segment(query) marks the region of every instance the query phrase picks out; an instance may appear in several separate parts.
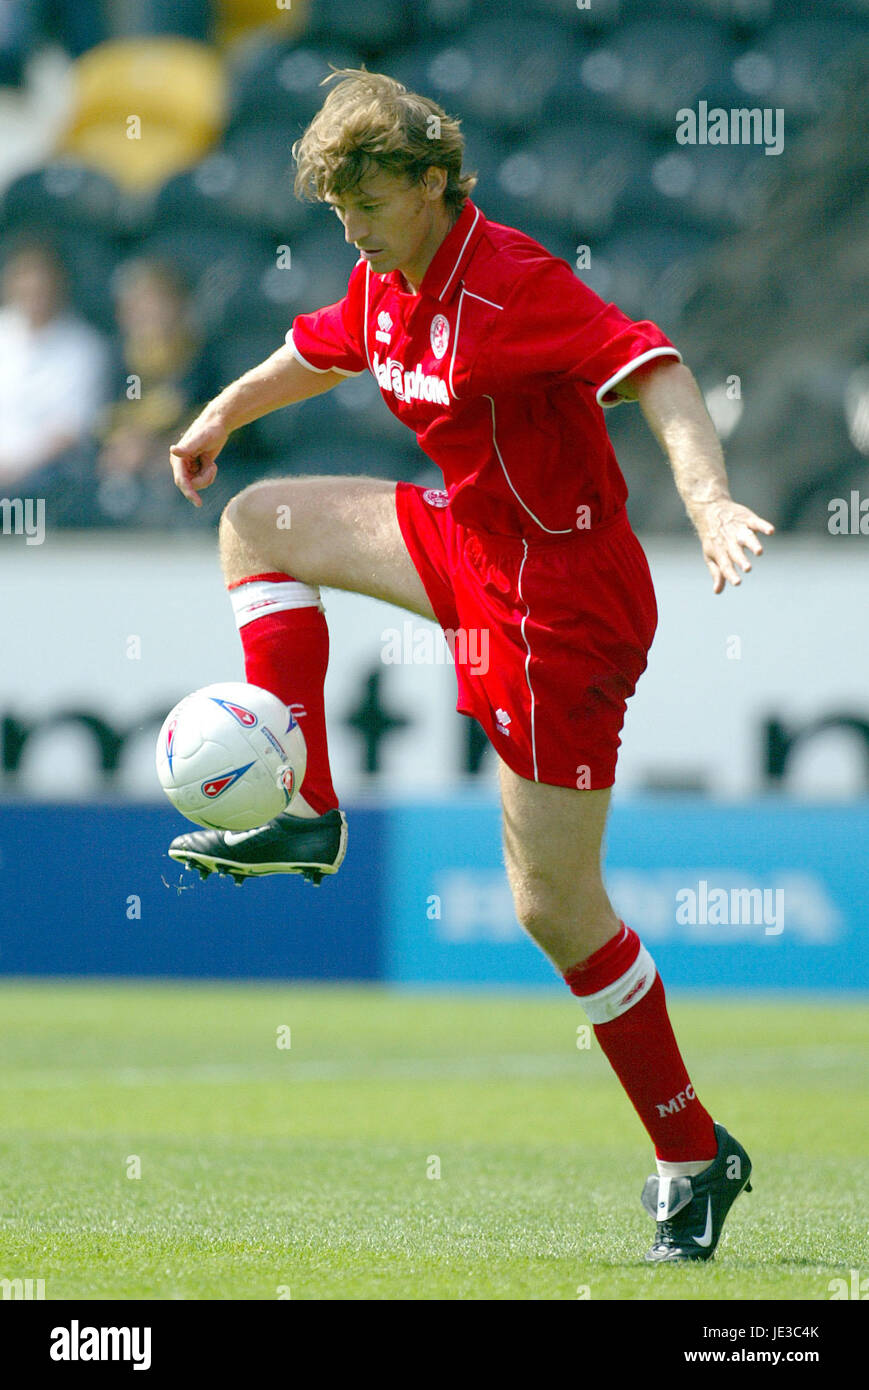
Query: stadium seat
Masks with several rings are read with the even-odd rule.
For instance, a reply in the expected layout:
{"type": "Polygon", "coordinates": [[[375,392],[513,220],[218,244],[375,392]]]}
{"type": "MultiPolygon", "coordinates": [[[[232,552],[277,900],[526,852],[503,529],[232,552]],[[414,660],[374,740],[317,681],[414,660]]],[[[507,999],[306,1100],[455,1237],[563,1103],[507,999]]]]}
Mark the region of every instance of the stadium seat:
{"type": "MultiPolygon", "coordinates": [[[[208,350],[213,367],[217,388],[222,389],[252,368],[268,358],[276,345],[269,339],[249,338],[244,334],[230,339],[220,338],[209,340],[208,350]]],[[[220,474],[226,474],[236,462],[246,467],[258,467],[266,457],[257,435],[257,422],[252,422],[233,431],[219,461],[220,474]]],[[[254,481],[257,474],[250,476],[241,475],[232,490],[237,490],[254,481]]]]}
{"type": "MultiPolygon", "coordinates": [[[[310,402],[302,402],[267,413],[246,427],[242,443],[247,451],[262,460],[264,468],[271,473],[277,464],[280,471],[290,471],[292,457],[299,447],[304,429],[306,412],[316,406],[317,398],[310,402]]],[[[227,383],[265,359],[282,345],[279,341],[272,340],[266,350],[259,355],[251,353],[238,371],[227,373],[224,378],[227,383]]],[[[241,343],[245,344],[246,338],[242,336],[241,343]]]]}
{"type": "MultiPolygon", "coordinates": [[[[776,22],[794,19],[820,19],[818,0],[772,0],[772,17],[776,22]]],[[[869,17],[869,3],[865,0],[825,0],[823,17],[841,17],[866,21],[869,17]]]]}
{"type": "Polygon", "coordinates": [[[215,37],[220,46],[229,47],[243,39],[253,31],[269,28],[279,36],[298,38],[307,30],[309,12],[309,0],[213,0],[215,16],[215,37]]]}
{"type": "Polygon", "coordinates": [[[678,508],[684,510],[670,478],[666,462],[646,423],[641,410],[635,405],[623,405],[606,411],[607,430],[629,490],[628,511],[632,524],[643,537],[662,528],[658,525],[659,499],[671,490],[675,499],[675,516],[668,526],[670,530],[678,529],[678,508]]]}
{"type": "Polygon", "coordinates": [[[625,190],[618,209],[623,214],[641,215],[647,222],[677,222],[686,226],[695,225],[720,233],[751,224],[764,206],[769,182],[775,173],[775,160],[764,157],[763,151],[753,146],[732,146],[717,148],[712,159],[707,149],[695,146],[671,146],[653,157],[643,175],[625,190]]]}
{"type": "MultiPolygon", "coordinates": [[[[142,0],[108,5],[102,0],[101,9],[108,10],[109,32],[116,38],[174,36],[205,43],[213,39],[214,0],[142,0]]],[[[74,6],[63,6],[72,10],[79,8],[78,3],[74,6]]]]}
{"type": "Polygon", "coordinates": [[[437,41],[448,35],[462,34],[486,5],[479,0],[420,0],[416,7],[416,31],[415,38],[418,42],[437,41]]]}
{"type": "MultiPolygon", "coordinates": [[[[313,448],[325,441],[368,449],[387,438],[400,446],[407,443],[408,432],[389,411],[371,374],[366,372],[358,377],[350,378],[328,393],[263,416],[249,427],[249,433],[257,451],[270,459],[287,458],[299,447],[313,448]]],[[[251,328],[216,336],[215,359],[220,380],[225,385],[264,360],[283,345],[284,333],[293,324],[291,315],[269,332],[251,328]]]]}
{"type": "Polygon", "coordinates": [[[507,18],[502,21],[493,20],[475,24],[450,42],[418,47],[396,55],[388,71],[409,87],[433,98],[452,114],[473,118],[510,133],[523,133],[548,118],[550,98],[558,83],[565,47],[563,31],[556,24],[538,20],[507,18]]]}
{"type": "Polygon", "coordinates": [[[34,223],[48,227],[72,227],[86,234],[92,232],[111,237],[120,231],[124,220],[123,197],[117,184],[105,174],[71,159],[58,159],[41,168],[30,171],[18,177],[0,194],[0,224],[10,227],[34,223]]]}
{"type": "Polygon", "coordinates": [[[221,62],[213,50],[185,39],[110,40],[85,54],[75,65],[73,113],[61,148],[109,174],[125,188],[138,191],[150,189],[180,169],[196,162],[217,139],[223,122],[225,103],[224,79],[221,62]]]}
{"type": "Polygon", "coordinates": [[[759,29],[769,22],[773,11],[774,0],[683,0],[689,11],[704,15],[721,23],[736,27],[742,31],[759,29]]]}
{"type": "Polygon", "coordinates": [[[310,311],[335,302],[343,297],[356,257],[355,251],[344,244],[341,229],[332,215],[321,209],[324,218],[332,218],[329,223],[294,240],[282,266],[278,266],[274,247],[270,244],[246,265],[227,287],[228,291],[221,305],[220,330],[228,334],[243,331],[269,332],[279,344],[289,329],[296,314],[310,311]]]}
{"type": "MultiPolygon", "coordinates": [[[[345,436],[338,438],[331,415],[327,420],[321,416],[323,422],[317,433],[304,440],[295,436],[285,440],[273,436],[273,449],[264,457],[264,471],[272,476],[339,475],[347,476],[362,474],[378,477],[413,480],[429,463],[409,431],[405,430],[408,443],[400,444],[385,440],[361,440],[345,436]]],[[[314,399],[272,414],[257,423],[262,426],[267,420],[271,429],[284,417],[295,415],[301,422],[322,404],[314,399]]]]}
{"type": "Polygon", "coordinates": [[[361,5],[358,0],[310,0],[308,34],[312,39],[325,43],[336,42],[356,47],[369,56],[379,55],[384,49],[409,41],[413,31],[413,8],[403,0],[367,0],[361,5]]]}
{"type": "Polygon", "coordinates": [[[494,190],[497,169],[507,154],[508,146],[499,137],[498,131],[477,121],[461,119],[460,127],[465,143],[463,170],[477,174],[478,182],[470,197],[478,203],[494,190]]]}
{"type": "Polygon", "coordinates": [[[240,213],[283,239],[288,235],[312,226],[312,209],[307,201],[296,197],[294,190],[296,166],[292,156],[292,144],[299,131],[293,129],[293,123],[270,118],[259,122],[247,122],[232,129],[225,140],[221,154],[233,161],[239,175],[232,203],[240,213]]]}
{"type": "Polygon", "coordinates": [[[25,82],[27,58],[37,42],[38,30],[37,17],[30,6],[21,4],[6,5],[0,28],[0,89],[7,87],[21,88],[25,82]]]}
{"type": "Polygon", "coordinates": [[[4,9],[8,12],[24,11],[34,33],[35,43],[44,42],[59,45],[69,58],[76,58],[110,37],[119,18],[116,5],[111,14],[105,0],[77,0],[73,5],[62,0],[4,0],[4,9]]]}
{"type": "Polygon", "coordinates": [[[267,330],[253,328],[229,334],[218,334],[208,343],[215,365],[216,375],[224,385],[236,379],[271,355],[282,344],[282,339],[267,330]]]}
{"type": "Polygon", "coordinates": [[[610,29],[623,20],[625,0],[590,0],[586,8],[581,9],[577,0],[530,0],[525,12],[558,21],[576,36],[591,36],[610,29]]]}
{"type": "MultiPolygon", "coordinates": [[[[706,19],[740,34],[756,31],[768,22],[772,13],[774,0],[656,0],[654,10],[656,15],[686,19],[706,19]]],[[[621,0],[621,15],[623,23],[648,17],[650,7],[646,0],[621,0]]]]}
{"type": "Polygon", "coordinates": [[[249,231],[259,236],[272,235],[277,245],[308,226],[310,210],[294,196],[292,189],[292,170],[272,131],[269,149],[273,156],[263,147],[261,157],[256,146],[224,148],[208,156],[202,163],[171,178],[157,191],[152,201],[152,219],[158,222],[183,223],[249,231]]]}
{"type": "Polygon", "coordinates": [[[614,128],[612,124],[587,120],[560,126],[539,134],[515,149],[500,165],[495,179],[500,190],[509,197],[515,207],[517,224],[531,217],[561,229],[580,243],[606,234],[611,227],[618,202],[629,182],[641,176],[649,164],[648,143],[639,135],[614,128]]]}
{"type": "Polygon", "coordinates": [[[372,374],[366,371],[361,375],[348,379],[333,390],[316,399],[317,410],[306,411],[302,429],[302,438],[312,439],[327,428],[334,428],[338,437],[367,443],[373,441],[390,441],[400,447],[406,446],[412,436],[406,427],[390,411],[372,374]]]}
{"type": "Polygon", "coordinates": [[[197,317],[204,330],[210,333],[224,324],[228,304],[244,293],[241,289],[265,274],[275,265],[275,248],[269,240],[245,231],[230,231],[223,227],[181,223],[157,225],[137,240],[135,254],[169,261],[177,267],[191,287],[197,317]]]}
{"type": "Polygon", "coordinates": [[[825,18],[777,23],[764,32],[752,50],[735,61],[733,71],[744,104],[746,94],[757,102],[785,110],[785,125],[815,119],[828,109],[836,91],[842,84],[849,65],[859,52],[866,56],[869,51],[869,30],[848,20],[825,18]]]}
{"type": "MultiPolygon", "coordinates": [[[[638,21],[619,28],[585,57],[579,67],[574,99],[580,104],[595,98],[599,113],[611,113],[663,131],[674,131],[676,111],[704,99],[715,105],[731,106],[737,90],[730,71],[737,52],[735,45],[716,26],[702,20],[665,18],[638,21]]],[[[573,69],[568,65],[558,93],[562,101],[570,99],[563,84],[573,69]]]]}
{"type": "Polygon", "coordinates": [[[640,320],[650,319],[658,323],[666,332],[679,321],[689,297],[702,275],[702,259],[714,243],[714,236],[675,225],[641,228],[620,232],[608,239],[592,256],[592,265],[601,287],[596,290],[604,298],[617,304],[629,317],[640,320]]]}
{"type": "Polygon", "coordinates": [[[619,19],[622,0],[593,0],[587,9],[579,9],[578,0],[421,0],[414,7],[417,16],[416,37],[419,42],[430,41],[433,36],[461,36],[471,25],[484,21],[504,22],[530,19],[547,21],[558,24],[567,38],[576,33],[596,33],[615,24],[619,19]]]}
{"type": "Polygon", "coordinates": [[[330,64],[337,68],[360,67],[361,55],[339,44],[297,43],[278,40],[267,34],[255,36],[231,57],[229,72],[229,135],[246,123],[264,124],[269,121],[280,122],[290,143],[295,140],[319,109],[329,91],[320,84],[329,76],[330,64]]]}
{"type": "Polygon", "coordinates": [[[865,478],[865,460],[860,457],[849,438],[843,404],[845,373],[833,364],[802,355],[796,368],[793,359],[780,361],[780,369],[773,380],[759,378],[757,398],[748,396],[745,411],[732,437],[728,440],[729,470],[733,495],[751,497],[751,505],[783,530],[811,529],[816,536],[826,534],[829,499],[849,494],[838,490],[854,472],[865,478]],[[757,467],[758,453],[775,464],[785,459],[786,466],[757,467]]]}
{"type": "Polygon", "coordinates": [[[367,372],[361,376],[349,379],[328,392],[261,417],[252,427],[258,450],[271,459],[285,458],[289,463],[300,454],[320,452],[324,446],[356,456],[356,472],[375,471],[374,462],[382,451],[413,447],[415,442],[412,434],[389,411],[372,376],[367,372]]]}

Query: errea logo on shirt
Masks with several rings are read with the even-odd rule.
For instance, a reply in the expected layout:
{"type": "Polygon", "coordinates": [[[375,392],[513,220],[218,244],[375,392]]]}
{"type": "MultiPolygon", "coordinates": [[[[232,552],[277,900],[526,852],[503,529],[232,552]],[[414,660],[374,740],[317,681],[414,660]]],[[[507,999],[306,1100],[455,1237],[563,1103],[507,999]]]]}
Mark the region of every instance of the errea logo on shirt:
{"type": "Polygon", "coordinates": [[[413,370],[407,370],[395,359],[391,357],[382,362],[375,351],[372,365],[375,377],[381,390],[392,393],[400,400],[408,402],[418,400],[434,402],[445,406],[449,404],[449,395],[446,383],[437,376],[423,373],[419,364],[413,370]]]}

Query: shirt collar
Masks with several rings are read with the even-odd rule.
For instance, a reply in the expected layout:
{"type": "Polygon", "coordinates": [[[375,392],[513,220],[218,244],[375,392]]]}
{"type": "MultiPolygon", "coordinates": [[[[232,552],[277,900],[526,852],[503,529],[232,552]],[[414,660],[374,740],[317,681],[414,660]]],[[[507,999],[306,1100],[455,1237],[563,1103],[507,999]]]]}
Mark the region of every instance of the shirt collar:
{"type": "MultiPolygon", "coordinates": [[[[472,201],[467,199],[459,217],[440,244],[427,269],[420,287],[420,294],[446,302],[453,296],[460,282],[461,274],[470,258],[482,234],[486,221],[485,217],[472,201]]],[[[386,277],[400,287],[404,286],[403,277],[395,270],[386,277]]]]}

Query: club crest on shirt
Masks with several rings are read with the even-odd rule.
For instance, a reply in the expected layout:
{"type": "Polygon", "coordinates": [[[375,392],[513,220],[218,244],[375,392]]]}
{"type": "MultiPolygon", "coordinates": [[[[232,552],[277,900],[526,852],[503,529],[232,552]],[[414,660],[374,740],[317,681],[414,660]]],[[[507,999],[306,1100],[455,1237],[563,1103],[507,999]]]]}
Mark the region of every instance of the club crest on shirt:
{"type": "Polygon", "coordinates": [[[450,330],[449,323],[443,314],[437,313],[431,322],[430,335],[432,349],[437,359],[442,359],[447,351],[450,330]]]}
{"type": "Polygon", "coordinates": [[[384,342],[389,343],[393,324],[391,317],[387,311],[380,311],[377,320],[378,327],[375,335],[377,340],[384,342]]]}
{"type": "Polygon", "coordinates": [[[449,497],[447,491],[433,488],[428,488],[423,493],[423,500],[429,505],[438,508],[444,508],[448,505],[449,497]]]}

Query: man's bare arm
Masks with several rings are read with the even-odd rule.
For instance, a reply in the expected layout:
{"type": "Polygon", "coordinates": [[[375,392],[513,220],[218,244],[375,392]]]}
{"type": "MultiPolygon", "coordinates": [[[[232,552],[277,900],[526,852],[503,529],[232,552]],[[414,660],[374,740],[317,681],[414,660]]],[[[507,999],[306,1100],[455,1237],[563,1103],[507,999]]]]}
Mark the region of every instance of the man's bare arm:
{"type": "Polygon", "coordinates": [[[183,494],[196,506],[202,506],[198,493],[212,483],[217,473],[216,459],[232,431],[276,409],[313,397],[337,385],[347,377],[336,371],[316,372],[301,364],[287,346],[283,346],[267,359],[227,387],[205,407],[169,452],[175,482],[183,494]]]}
{"type": "Polygon", "coordinates": [[[657,359],[624,380],[616,389],[627,399],[638,399],[646,421],[669,460],[677,489],[698,535],[716,595],[724,589],[726,580],[736,587],[742,582],[736,567],[747,573],[752,563],[745,555],[743,547],[760,556],[763,547],[756,533],[773,534],[774,526],[731,498],[721,446],[698,385],[688,367],[674,361],[657,359]]]}

